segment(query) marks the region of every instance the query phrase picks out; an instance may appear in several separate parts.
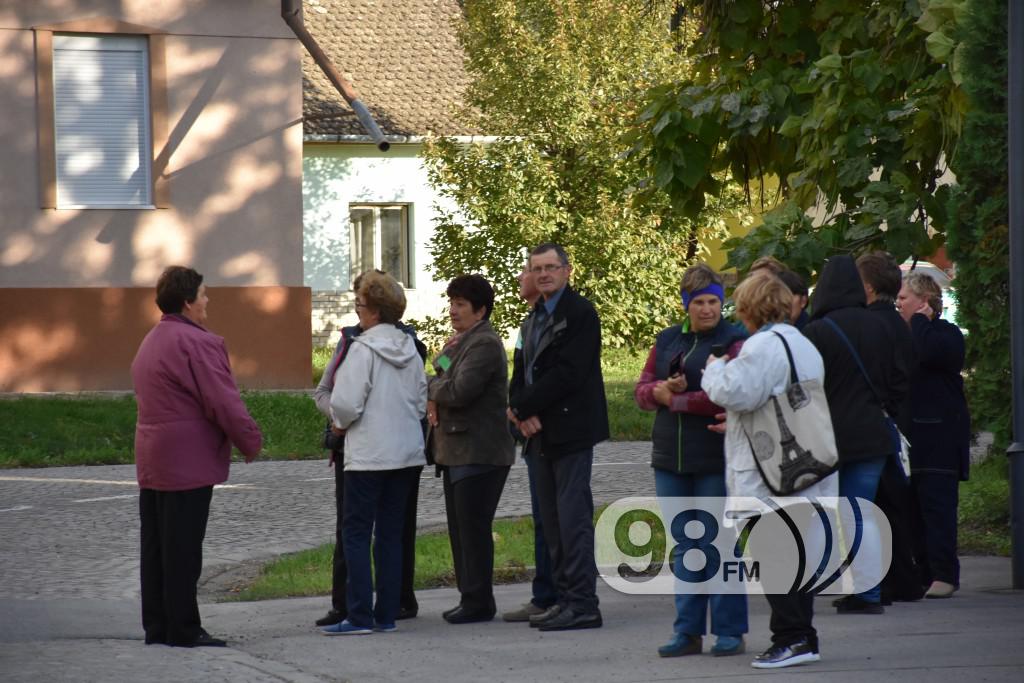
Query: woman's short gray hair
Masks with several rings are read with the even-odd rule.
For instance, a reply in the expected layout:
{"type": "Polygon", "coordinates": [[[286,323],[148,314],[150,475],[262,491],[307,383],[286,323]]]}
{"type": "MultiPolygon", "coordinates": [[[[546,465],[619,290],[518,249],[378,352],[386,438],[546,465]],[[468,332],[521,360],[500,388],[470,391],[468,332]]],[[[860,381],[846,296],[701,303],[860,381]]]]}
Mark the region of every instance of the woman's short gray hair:
{"type": "Polygon", "coordinates": [[[941,314],[942,308],[942,292],[941,288],[934,278],[922,271],[912,270],[903,277],[903,285],[920,298],[925,299],[937,316],[941,314]]]}
{"type": "Polygon", "coordinates": [[[367,271],[361,275],[357,294],[363,297],[367,306],[379,313],[381,322],[393,324],[399,322],[404,314],[406,306],[406,298],[402,286],[390,275],[377,271],[367,271]]]}

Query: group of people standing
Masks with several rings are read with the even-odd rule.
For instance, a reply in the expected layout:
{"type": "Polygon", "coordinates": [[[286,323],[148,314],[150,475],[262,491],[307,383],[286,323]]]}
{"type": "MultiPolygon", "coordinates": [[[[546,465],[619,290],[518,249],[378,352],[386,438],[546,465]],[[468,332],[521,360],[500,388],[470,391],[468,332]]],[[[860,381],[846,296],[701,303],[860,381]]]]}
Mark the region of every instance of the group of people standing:
{"type": "MultiPolygon", "coordinates": [[[[459,602],[442,615],[452,625],[494,619],[492,523],[518,444],[527,467],[535,527],[536,574],[531,602],[502,616],[549,632],[601,627],[590,481],[594,445],[610,437],[601,366],[601,325],[593,305],[570,286],[571,264],[562,246],[546,242],[533,249],[520,278],[520,293],[532,306],[516,342],[510,379],[504,342],[489,320],[494,304],[494,288],[480,275],[457,276],[447,287],[452,335],[424,373],[427,350],[402,319],[406,303],[403,287],[385,272],[367,271],[354,284],[358,325],[345,328],[314,396],[329,424],[324,437],[335,469],[337,518],[331,609],[316,622],[326,636],[395,631],[398,620],[418,615],[413,581],[418,483],[428,463],[442,479],[459,602]]],[[[894,562],[883,586],[836,601],[839,613],[882,613],[885,601],[949,596],[957,589],[956,536],[957,483],[966,476],[969,420],[962,390],[963,338],[956,327],[940,319],[942,293],[929,277],[913,273],[902,281],[898,265],[878,252],[860,258],[834,257],[825,264],[808,314],[806,284],[777,261],[758,262],[734,293],[737,326],[722,317],[725,292],[722,277],[704,263],[686,269],[680,290],[684,321],[659,333],[634,391],[638,406],[654,412],[651,463],[658,497],[769,496],[737,418],[785,390],[793,363],[801,378],[818,378],[825,386],[839,453],[839,469],[806,493],[878,499],[894,529],[894,562]],[[910,438],[913,473],[909,483],[899,468],[889,415],[910,438]]],[[[212,485],[226,481],[231,443],[252,459],[262,446],[259,428],[245,410],[232,377],[223,340],[205,329],[207,300],[201,274],[176,265],[164,271],[156,288],[162,320],[145,338],[132,366],[139,411],[135,448],[141,492],[143,619],[147,642],[189,646],[225,644],[202,629],[195,601],[212,485]]],[[[710,611],[715,656],[742,654],[748,623],[744,595],[677,595],[672,637],[657,652],[666,657],[701,653],[710,611]]],[[[803,595],[771,595],[773,645],[752,664],[763,669],[818,660],[812,596],[803,595]]],[[[880,543],[866,519],[864,543],[880,543]]]]}
{"type": "Polygon", "coordinates": [[[416,491],[423,466],[431,464],[442,479],[459,602],[442,615],[452,625],[494,619],[492,523],[519,440],[530,468],[530,482],[547,562],[536,583],[547,586],[543,604],[505,615],[508,621],[527,621],[546,631],[597,627],[602,624],[596,593],[590,476],[594,444],[608,438],[608,422],[600,364],[600,325],[594,308],[567,285],[571,268],[563,247],[548,242],[534,249],[520,281],[536,304],[521,330],[510,381],[505,344],[490,323],[495,291],[482,275],[460,275],[447,285],[452,335],[431,363],[433,372],[428,381],[421,367],[426,353],[411,329],[399,322],[405,305],[403,288],[384,272],[363,273],[355,284],[358,325],[345,330],[314,397],[337,439],[331,455],[336,469],[337,522],[332,607],[317,623],[327,636],[393,631],[397,620],[416,616],[417,607],[411,584],[414,554],[416,491]],[[370,579],[371,531],[375,578],[370,579]]]}
{"type": "MultiPolygon", "coordinates": [[[[634,392],[639,407],[656,412],[652,437],[652,458],[657,496],[769,496],[740,420],[786,390],[793,366],[799,379],[823,381],[839,456],[837,471],[797,494],[813,498],[837,496],[877,501],[893,527],[893,561],[884,582],[861,593],[841,598],[832,603],[840,614],[881,614],[890,601],[951,597],[959,582],[956,548],[957,485],[967,475],[970,428],[961,375],[964,359],[963,336],[955,325],[941,319],[941,290],[928,275],[912,271],[905,279],[892,257],[879,251],[859,257],[835,256],[825,263],[807,313],[807,288],[800,277],[772,258],[758,261],[734,292],[735,313],[742,326],[724,321],[721,311],[725,298],[722,278],[704,263],[686,269],[680,292],[686,319],[659,333],[634,392]],[[910,438],[911,475],[908,480],[899,462],[900,443],[893,422],[910,438]]],[[[742,654],[748,622],[744,595],[677,595],[672,637],[657,651],[663,658],[701,653],[710,611],[710,631],[717,637],[710,653],[717,656],[742,654]]],[[[813,626],[813,593],[770,595],[772,646],[752,661],[755,668],[778,668],[819,660],[818,634],[813,626]]],[[[862,552],[880,554],[880,536],[872,516],[857,519],[862,552]]]]}

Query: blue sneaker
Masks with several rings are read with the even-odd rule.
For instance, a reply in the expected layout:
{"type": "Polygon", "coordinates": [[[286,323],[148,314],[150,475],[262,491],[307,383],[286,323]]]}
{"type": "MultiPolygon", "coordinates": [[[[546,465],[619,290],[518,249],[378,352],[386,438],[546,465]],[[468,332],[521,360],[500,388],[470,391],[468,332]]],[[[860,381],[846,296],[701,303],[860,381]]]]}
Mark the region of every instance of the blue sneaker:
{"type": "Polygon", "coordinates": [[[327,636],[350,635],[358,635],[371,634],[374,630],[368,627],[354,625],[346,619],[336,624],[324,627],[320,631],[327,636]]]}
{"type": "Polygon", "coordinates": [[[727,656],[741,654],[745,651],[745,646],[743,636],[728,636],[722,635],[717,637],[715,644],[711,649],[712,656],[727,656]]]}
{"type": "Polygon", "coordinates": [[[660,657],[671,657],[686,656],[696,654],[700,654],[702,650],[702,637],[697,635],[690,635],[683,633],[674,633],[668,642],[664,645],[658,648],[658,653],[660,657]]]}
{"type": "Polygon", "coordinates": [[[373,630],[374,632],[388,633],[396,631],[397,627],[395,623],[391,622],[392,623],[375,623],[373,630]]]}

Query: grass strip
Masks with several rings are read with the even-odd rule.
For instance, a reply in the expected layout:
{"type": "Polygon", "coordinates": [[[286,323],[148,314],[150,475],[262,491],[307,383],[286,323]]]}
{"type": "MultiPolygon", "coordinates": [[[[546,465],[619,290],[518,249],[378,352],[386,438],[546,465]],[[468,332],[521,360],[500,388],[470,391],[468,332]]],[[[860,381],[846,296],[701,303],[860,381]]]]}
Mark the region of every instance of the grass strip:
{"type": "MultiPolygon", "coordinates": [[[[328,543],[312,549],[285,555],[270,562],[263,567],[259,576],[252,584],[235,592],[227,600],[249,601],[293,597],[328,595],[331,589],[334,543],[328,543]]],[[[495,583],[514,583],[528,580],[533,574],[527,568],[533,565],[534,540],[532,518],[495,519],[492,531],[495,543],[494,574],[495,583]]],[[[416,541],[416,570],[414,589],[423,589],[455,586],[455,581],[449,537],[445,531],[421,534],[416,541]]]]}

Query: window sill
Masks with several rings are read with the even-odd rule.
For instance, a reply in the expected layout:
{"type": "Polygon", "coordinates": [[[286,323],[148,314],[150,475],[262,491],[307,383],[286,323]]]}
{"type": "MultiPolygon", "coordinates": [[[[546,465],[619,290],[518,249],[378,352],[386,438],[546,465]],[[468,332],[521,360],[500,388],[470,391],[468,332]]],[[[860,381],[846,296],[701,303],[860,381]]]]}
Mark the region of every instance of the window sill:
{"type": "Polygon", "coordinates": [[[154,205],[149,204],[145,205],[60,205],[54,208],[57,210],[110,210],[156,210],[158,207],[154,205]]]}

